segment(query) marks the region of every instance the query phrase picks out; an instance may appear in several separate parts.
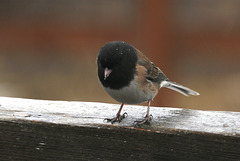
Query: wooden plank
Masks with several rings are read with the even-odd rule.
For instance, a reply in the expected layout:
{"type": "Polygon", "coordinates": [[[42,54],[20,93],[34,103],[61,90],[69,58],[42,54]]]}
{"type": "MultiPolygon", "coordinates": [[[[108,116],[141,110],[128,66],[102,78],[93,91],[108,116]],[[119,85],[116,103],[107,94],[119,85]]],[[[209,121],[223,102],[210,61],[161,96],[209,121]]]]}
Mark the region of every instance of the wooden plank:
{"type": "Polygon", "coordinates": [[[240,112],[205,111],[184,109],[179,108],[151,107],[151,113],[154,117],[151,124],[138,127],[133,126],[134,121],[143,117],[146,111],[146,107],[129,105],[124,107],[123,111],[128,112],[128,117],[120,123],[112,125],[103,121],[104,118],[113,117],[120,106],[118,105],[88,102],[77,102],[57,101],[37,100],[14,98],[0,97],[0,152],[1,160],[114,160],[118,159],[131,160],[240,160],[240,112]]]}

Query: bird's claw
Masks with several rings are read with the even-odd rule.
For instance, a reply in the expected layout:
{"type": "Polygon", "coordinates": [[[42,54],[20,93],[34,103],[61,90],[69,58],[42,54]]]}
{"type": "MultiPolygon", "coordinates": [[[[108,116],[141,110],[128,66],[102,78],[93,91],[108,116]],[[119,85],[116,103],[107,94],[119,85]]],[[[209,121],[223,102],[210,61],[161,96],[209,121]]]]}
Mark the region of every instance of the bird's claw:
{"type": "Polygon", "coordinates": [[[150,115],[146,115],[144,119],[140,120],[138,120],[134,121],[134,126],[140,126],[144,124],[150,124],[151,120],[152,122],[153,116],[151,114],[150,115]]]}
{"type": "Polygon", "coordinates": [[[116,122],[120,122],[129,115],[125,112],[126,113],[124,113],[121,115],[117,115],[116,117],[112,118],[105,118],[104,121],[111,122],[112,124],[116,122]]]}

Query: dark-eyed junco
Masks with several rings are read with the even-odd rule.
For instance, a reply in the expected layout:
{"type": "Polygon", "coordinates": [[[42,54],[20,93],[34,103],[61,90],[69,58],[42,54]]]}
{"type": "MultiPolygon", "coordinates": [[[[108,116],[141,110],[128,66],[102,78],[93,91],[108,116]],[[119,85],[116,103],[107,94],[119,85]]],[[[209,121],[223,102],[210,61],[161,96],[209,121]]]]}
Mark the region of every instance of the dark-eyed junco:
{"type": "Polygon", "coordinates": [[[120,114],[124,104],[137,104],[145,102],[148,102],[147,114],[143,120],[135,121],[136,124],[139,125],[149,122],[152,118],[149,114],[150,107],[150,103],[157,94],[160,88],[165,87],[176,91],[186,96],[193,95],[200,95],[195,91],[174,82],[170,81],[164,73],[140,51],[131,45],[125,42],[121,41],[113,41],[105,44],[100,50],[97,59],[98,73],[98,77],[103,87],[108,94],[117,101],[121,103],[120,108],[115,117],[111,119],[105,119],[112,123],[117,121],[119,122],[128,115],[125,113],[122,115],[120,114]]]}

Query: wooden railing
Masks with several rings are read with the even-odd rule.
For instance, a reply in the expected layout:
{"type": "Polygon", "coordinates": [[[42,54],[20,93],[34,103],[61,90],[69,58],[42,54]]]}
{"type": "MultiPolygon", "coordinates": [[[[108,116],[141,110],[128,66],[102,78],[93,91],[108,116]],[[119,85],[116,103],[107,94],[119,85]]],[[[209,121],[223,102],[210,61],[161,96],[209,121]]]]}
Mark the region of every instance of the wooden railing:
{"type": "Polygon", "coordinates": [[[129,105],[123,107],[123,112],[128,112],[128,116],[120,123],[113,124],[102,121],[108,117],[114,117],[120,105],[89,102],[77,102],[57,101],[37,100],[14,98],[0,97],[0,160],[173,160],[235,160],[240,160],[240,112],[205,111],[163,107],[151,107],[150,111],[153,116],[153,119],[150,125],[143,125],[137,128],[133,124],[134,121],[143,117],[146,111],[146,107],[129,105]]]}

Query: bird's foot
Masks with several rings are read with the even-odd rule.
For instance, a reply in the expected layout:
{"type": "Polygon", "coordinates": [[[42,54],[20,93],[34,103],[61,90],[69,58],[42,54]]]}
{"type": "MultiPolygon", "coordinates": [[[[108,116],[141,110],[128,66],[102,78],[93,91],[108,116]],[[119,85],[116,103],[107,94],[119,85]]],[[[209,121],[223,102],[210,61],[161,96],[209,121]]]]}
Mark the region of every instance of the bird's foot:
{"type": "Polygon", "coordinates": [[[121,116],[120,114],[113,118],[105,118],[104,121],[111,122],[112,124],[116,122],[120,122],[129,115],[125,112],[125,114],[124,112],[121,116]]]}
{"type": "Polygon", "coordinates": [[[146,115],[144,119],[140,120],[138,120],[134,121],[134,126],[140,126],[144,124],[145,124],[149,125],[151,121],[153,118],[154,117],[150,114],[151,115],[146,115]]]}

